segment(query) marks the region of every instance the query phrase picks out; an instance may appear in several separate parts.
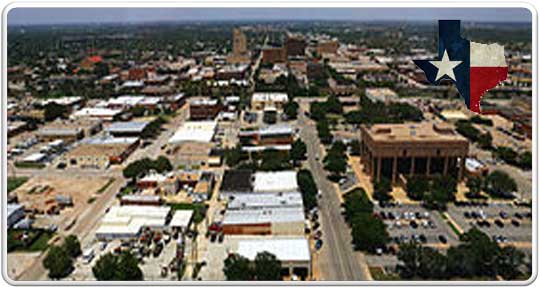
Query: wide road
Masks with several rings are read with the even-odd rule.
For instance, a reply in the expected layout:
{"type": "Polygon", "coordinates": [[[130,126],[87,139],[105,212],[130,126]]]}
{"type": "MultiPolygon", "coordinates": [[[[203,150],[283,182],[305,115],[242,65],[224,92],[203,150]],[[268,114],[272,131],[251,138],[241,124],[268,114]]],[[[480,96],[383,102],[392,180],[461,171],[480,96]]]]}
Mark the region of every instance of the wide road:
{"type": "Polygon", "coordinates": [[[321,219],[321,225],[324,243],[319,258],[319,266],[322,276],[319,280],[352,280],[356,281],[363,280],[371,280],[371,276],[368,269],[364,256],[361,252],[354,252],[351,242],[352,240],[350,233],[350,229],[344,220],[340,212],[340,202],[335,185],[327,179],[327,175],[321,163],[318,159],[323,159],[323,155],[315,126],[313,122],[304,115],[304,111],[299,109],[298,125],[300,130],[300,136],[307,146],[308,158],[308,164],[317,185],[323,194],[319,202],[319,216],[321,219]]]}

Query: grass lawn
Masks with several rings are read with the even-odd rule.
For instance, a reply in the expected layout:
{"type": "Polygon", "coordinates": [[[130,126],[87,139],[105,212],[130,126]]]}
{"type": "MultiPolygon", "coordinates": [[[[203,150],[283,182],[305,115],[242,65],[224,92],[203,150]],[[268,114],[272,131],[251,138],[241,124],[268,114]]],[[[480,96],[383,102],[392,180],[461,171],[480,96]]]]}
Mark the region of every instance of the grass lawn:
{"type": "Polygon", "coordinates": [[[15,167],[20,168],[37,169],[43,169],[46,165],[42,163],[24,162],[16,162],[14,163],[15,167]]]}
{"type": "Polygon", "coordinates": [[[206,216],[206,211],[208,206],[206,204],[198,203],[193,204],[191,203],[169,203],[168,205],[170,206],[173,211],[180,210],[194,210],[193,219],[193,223],[197,224],[203,221],[206,216]]]}
{"type": "Polygon", "coordinates": [[[369,267],[369,270],[374,280],[380,281],[384,281],[401,280],[401,278],[396,274],[388,274],[380,267],[369,267]]]}
{"type": "Polygon", "coordinates": [[[104,192],[115,180],[114,178],[110,178],[105,185],[100,188],[96,193],[100,194],[104,192]]]}
{"type": "Polygon", "coordinates": [[[13,191],[22,185],[26,182],[27,182],[29,178],[27,177],[8,177],[7,183],[7,187],[8,193],[12,192],[13,191]]]}
{"type": "Polygon", "coordinates": [[[48,241],[54,236],[54,232],[42,230],[32,230],[28,231],[28,238],[25,243],[22,241],[21,236],[26,231],[22,230],[8,230],[8,252],[17,251],[32,252],[43,251],[48,248],[48,241]]]}

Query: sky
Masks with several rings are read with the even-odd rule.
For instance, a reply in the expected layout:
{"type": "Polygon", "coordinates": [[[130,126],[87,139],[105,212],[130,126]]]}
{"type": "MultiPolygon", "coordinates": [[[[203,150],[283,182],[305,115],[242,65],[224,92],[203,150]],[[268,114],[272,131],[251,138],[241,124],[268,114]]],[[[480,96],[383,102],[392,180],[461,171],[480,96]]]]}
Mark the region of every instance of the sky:
{"type": "Polygon", "coordinates": [[[8,25],[64,24],[89,23],[135,23],[168,21],[223,21],[234,20],[238,21],[261,20],[326,20],[389,21],[393,20],[402,21],[424,21],[444,19],[453,19],[465,21],[484,22],[531,22],[531,14],[527,9],[521,8],[13,8],[8,15],[8,25]]]}

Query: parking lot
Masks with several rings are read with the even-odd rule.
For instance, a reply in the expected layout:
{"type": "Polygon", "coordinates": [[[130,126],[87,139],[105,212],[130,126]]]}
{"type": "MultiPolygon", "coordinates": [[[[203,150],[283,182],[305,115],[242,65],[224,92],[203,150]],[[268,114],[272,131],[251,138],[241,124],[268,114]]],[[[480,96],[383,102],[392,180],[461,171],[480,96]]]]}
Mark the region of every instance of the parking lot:
{"type": "Polygon", "coordinates": [[[171,263],[175,260],[177,245],[175,239],[169,236],[165,239],[160,240],[158,243],[154,242],[148,245],[139,242],[135,243],[128,243],[127,241],[115,240],[105,243],[100,241],[94,240],[89,244],[82,247],[83,251],[83,256],[79,257],[75,263],[75,270],[69,277],[75,280],[95,280],[92,269],[101,256],[112,252],[117,254],[121,250],[132,250],[140,260],[140,267],[144,275],[145,280],[176,280],[176,272],[173,272],[169,267],[171,263]],[[84,254],[92,249],[92,256],[87,258],[84,254]],[[167,269],[167,273],[162,273],[163,269],[167,269]],[[163,247],[157,248],[158,244],[163,247]]]}
{"type": "Polygon", "coordinates": [[[375,206],[374,211],[386,223],[388,232],[392,240],[392,244],[398,244],[408,242],[412,240],[432,247],[441,248],[445,248],[451,245],[457,244],[459,240],[457,235],[453,231],[438,212],[429,211],[419,205],[403,204],[383,207],[375,206]]]}
{"type": "Polygon", "coordinates": [[[475,226],[487,234],[500,243],[514,242],[526,242],[530,244],[532,241],[531,208],[520,206],[516,206],[510,203],[492,203],[488,205],[472,206],[459,206],[451,205],[448,209],[448,213],[463,230],[467,230],[475,226]]]}

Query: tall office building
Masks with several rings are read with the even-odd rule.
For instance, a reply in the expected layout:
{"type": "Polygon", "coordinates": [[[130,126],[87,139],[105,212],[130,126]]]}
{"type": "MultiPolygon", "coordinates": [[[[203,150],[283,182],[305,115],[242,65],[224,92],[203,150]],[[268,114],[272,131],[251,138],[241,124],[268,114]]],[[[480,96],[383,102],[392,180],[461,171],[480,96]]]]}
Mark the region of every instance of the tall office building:
{"type": "Polygon", "coordinates": [[[233,29],[233,54],[237,56],[242,55],[244,55],[247,51],[246,35],[238,28],[233,29]]]}
{"type": "Polygon", "coordinates": [[[289,33],[287,36],[287,39],[285,44],[287,52],[287,56],[304,56],[305,52],[305,49],[307,45],[305,40],[302,36],[298,35],[294,35],[289,33]]]}
{"type": "Polygon", "coordinates": [[[227,64],[246,64],[250,62],[250,54],[247,48],[247,39],[244,33],[238,27],[233,30],[233,49],[232,53],[227,56],[227,64]]]}

